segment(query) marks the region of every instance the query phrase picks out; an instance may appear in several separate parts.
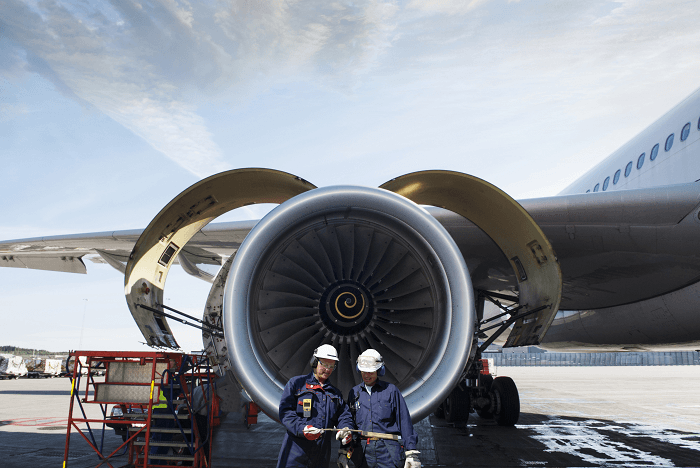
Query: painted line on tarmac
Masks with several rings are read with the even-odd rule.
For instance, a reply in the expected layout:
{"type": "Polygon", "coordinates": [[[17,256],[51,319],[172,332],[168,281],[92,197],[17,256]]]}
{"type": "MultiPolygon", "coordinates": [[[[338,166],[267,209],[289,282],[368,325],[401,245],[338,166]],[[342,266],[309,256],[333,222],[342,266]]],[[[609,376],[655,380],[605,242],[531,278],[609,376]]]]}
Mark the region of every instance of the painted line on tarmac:
{"type": "Polygon", "coordinates": [[[62,425],[65,427],[67,426],[68,422],[67,418],[19,418],[19,419],[0,421],[0,426],[5,426],[10,425],[26,427],[43,426],[53,426],[62,425]]]}

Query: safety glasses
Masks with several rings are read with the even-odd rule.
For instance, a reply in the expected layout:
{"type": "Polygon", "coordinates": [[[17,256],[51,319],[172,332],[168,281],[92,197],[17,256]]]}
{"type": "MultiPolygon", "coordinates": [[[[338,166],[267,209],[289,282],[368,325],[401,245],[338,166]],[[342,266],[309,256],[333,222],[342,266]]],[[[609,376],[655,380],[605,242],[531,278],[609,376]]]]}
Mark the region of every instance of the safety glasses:
{"type": "Polygon", "coordinates": [[[319,361],[319,365],[327,370],[331,371],[335,370],[336,366],[336,364],[328,365],[324,364],[323,362],[319,361]]]}

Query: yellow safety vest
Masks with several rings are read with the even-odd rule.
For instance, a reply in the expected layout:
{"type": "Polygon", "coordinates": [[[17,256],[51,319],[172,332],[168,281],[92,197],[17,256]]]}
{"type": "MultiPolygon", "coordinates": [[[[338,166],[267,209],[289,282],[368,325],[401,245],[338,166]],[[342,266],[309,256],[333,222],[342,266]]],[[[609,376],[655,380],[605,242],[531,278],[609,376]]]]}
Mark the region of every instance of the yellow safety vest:
{"type": "Polygon", "coordinates": [[[159,404],[155,405],[152,406],[152,409],[161,408],[167,408],[167,399],[161,389],[159,392],[159,404]]]}

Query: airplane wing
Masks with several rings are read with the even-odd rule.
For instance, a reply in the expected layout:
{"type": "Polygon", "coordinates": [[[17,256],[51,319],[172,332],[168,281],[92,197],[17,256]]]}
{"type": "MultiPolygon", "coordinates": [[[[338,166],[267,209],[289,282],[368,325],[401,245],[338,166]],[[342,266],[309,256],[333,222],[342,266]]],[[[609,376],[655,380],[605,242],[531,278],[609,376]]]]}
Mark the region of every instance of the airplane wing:
{"type": "MultiPolygon", "coordinates": [[[[143,231],[139,229],[31,238],[0,242],[0,267],[23,268],[85,274],[87,270],[83,259],[87,259],[96,264],[106,263],[123,272],[133,248],[143,231]]],[[[249,221],[218,223],[209,225],[196,234],[180,254],[185,257],[185,261],[175,260],[189,273],[186,265],[222,265],[222,260],[234,253],[248,233],[258,221],[249,221]]]]}
{"type": "MultiPolygon", "coordinates": [[[[562,270],[563,288],[560,309],[595,309],[633,302],[660,295],[700,281],[700,183],[693,183],[666,187],[539,198],[518,201],[535,220],[551,242],[562,270]]],[[[85,258],[96,264],[107,263],[122,271],[142,230],[115,231],[12,240],[0,242],[0,266],[86,274],[85,258]]],[[[488,291],[513,292],[518,285],[512,268],[495,243],[471,222],[449,211],[431,207],[427,210],[445,227],[455,240],[467,263],[474,287],[488,291]]],[[[184,263],[218,265],[235,252],[258,220],[209,224],[192,237],[180,253],[188,260],[179,262],[188,271],[184,263]]]]}

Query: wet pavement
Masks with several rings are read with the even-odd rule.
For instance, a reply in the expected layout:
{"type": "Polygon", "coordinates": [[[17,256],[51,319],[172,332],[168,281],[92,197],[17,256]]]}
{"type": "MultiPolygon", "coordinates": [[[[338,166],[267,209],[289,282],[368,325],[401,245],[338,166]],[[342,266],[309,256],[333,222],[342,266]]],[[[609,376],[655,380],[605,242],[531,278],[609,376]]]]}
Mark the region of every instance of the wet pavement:
{"type": "MultiPolygon", "coordinates": [[[[432,416],[415,425],[420,438],[419,447],[424,466],[603,467],[700,466],[700,366],[675,366],[671,367],[639,367],[529,368],[500,367],[496,374],[511,376],[518,386],[521,398],[521,417],[516,427],[506,428],[472,414],[465,427],[456,427],[432,416]]],[[[0,466],[7,468],[61,466],[63,461],[70,387],[68,378],[46,380],[24,379],[0,382],[0,466]]],[[[258,424],[247,427],[239,414],[230,413],[214,435],[212,467],[274,467],[284,431],[281,426],[262,414],[258,424]]],[[[99,459],[77,431],[73,429],[67,467],[98,467],[99,459]]],[[[102,436],[100,431],[93,431],[95,445],[104,444],[104,453],[110,452],[122,442],[110,429],[102,436]]],[[[120,467],[126,464],[126,456],[111,459],[111,466],[120,467]]],[[[98,405],[85,405],[89,412],[99,411],[98,405]]],[[[90,440],[90,434],[84,427],[82,433],[90,440]]]]}
{"type": "MultiPolygon", "coordinates": [[[[500,367],[495,373],[512,377],[518,386],[521,399],[521,415],[516,427],[499,427],[493,420],[483,420],[473,413],[465,427],[457,427],[433,416],[416,424],[423,466],[578,467],[700,466],[700,366],[673,366],[666,367],[500,367]]],[[[230,414],[215,437],[214,467],[274,466],[284,431],[282,427],[261,414],[260,423],[247,429],[239,415],[230,414]]]]}

